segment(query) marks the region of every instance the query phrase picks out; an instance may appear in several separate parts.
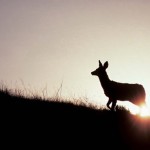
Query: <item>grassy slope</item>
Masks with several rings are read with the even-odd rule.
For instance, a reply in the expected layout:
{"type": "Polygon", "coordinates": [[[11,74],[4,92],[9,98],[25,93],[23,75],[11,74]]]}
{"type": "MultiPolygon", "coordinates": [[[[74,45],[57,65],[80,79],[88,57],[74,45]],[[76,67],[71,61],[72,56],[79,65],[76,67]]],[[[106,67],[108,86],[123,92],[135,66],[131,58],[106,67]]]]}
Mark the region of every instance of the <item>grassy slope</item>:
{"type": "Polygon", "coordinates": [[[32,145],[34,148],[39,146],[56,149],[58,147],[62,149],[70,148],[69,149],[77,148],[79,149],[83,148],[102,149],[110,149],[108,148],[117,149],[150,149],[150,120],[145,118],[141,118],[130,114],[127,111],[120,109],[115,112],[113,112],[106,110],[94,110],[94,109],[82,106],[76,106],[70,103],[60,102],[53,102],[43,101],[39,99],[30,99],[24,98],[20,96],[13,96],[6,92],[0,92],[0,105],[2,117],[1,118],[1,134],[3,141],[9,143],[4,146],[14,146],[21,144],[22,147],[32,145]]]}

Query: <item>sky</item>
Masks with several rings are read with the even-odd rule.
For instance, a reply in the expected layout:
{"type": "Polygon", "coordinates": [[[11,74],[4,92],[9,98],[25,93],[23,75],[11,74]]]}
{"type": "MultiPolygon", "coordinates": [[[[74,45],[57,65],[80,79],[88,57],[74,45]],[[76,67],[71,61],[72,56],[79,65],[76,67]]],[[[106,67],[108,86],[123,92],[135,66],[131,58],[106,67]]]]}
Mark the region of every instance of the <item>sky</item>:
{"type": "Polygon", "coordinates": [[[0,0],[0,80],[5,83],[10,87],[15,88],[27,88],[39,91],[39,93],[46,88],[49,96],[50,96],[57,92],[62,83],[61,95],[64,97],[87,97],[90,101],[106,105],[108,99],[105,95],[97,77],[91,76],[91,71],[95,70],[98,66],[98,59],[103,63],[108,60],[109,64],[107,71],[110,79],[118,82],[129,83],[139,83],[143,85],[146,91],[146,101],[150,101],[150,58],[150,29],[149,31],[150,23],[150,0],[90,0],[41,0],[0,0]]]}

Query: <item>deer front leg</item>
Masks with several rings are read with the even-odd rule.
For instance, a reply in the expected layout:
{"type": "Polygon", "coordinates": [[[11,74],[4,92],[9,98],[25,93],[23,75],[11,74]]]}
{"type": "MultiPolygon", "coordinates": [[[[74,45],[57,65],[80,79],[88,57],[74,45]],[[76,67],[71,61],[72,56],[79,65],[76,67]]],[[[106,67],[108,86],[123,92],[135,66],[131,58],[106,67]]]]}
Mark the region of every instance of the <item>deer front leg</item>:
{"type": "Polygon", "coordinates": [[[106,105],[107,105],[107,106],[111,111],[111,109],[110,105],[112,101],[113,100],[109,99],[106,105]]]}

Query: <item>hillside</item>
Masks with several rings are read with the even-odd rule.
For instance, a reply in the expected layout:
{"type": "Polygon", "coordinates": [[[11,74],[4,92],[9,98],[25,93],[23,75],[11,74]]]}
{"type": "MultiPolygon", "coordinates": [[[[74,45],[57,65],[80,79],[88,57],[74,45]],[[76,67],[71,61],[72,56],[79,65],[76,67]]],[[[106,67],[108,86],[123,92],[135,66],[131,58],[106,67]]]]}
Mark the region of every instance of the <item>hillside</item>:
{"type": "Polygon", "coordinates": [[[88,149],[127,149],[144,149],[150,149],[150,118],[141,118],[137,116],[132,115],[126,110],[121,107],[115,112],[112,112],[106,109],[102,109],[98,110],[84,106],[77,106],[71,103],[60,102],[54,101],[49,101],[33,98],[26,98],[22,96],[16,96],[8,92],[0,91],[0,105],[2,117],[1,118],[1,143],[5,143],[5,149],[11,145],[11,147],[28,148],[37,148],[42,147],[42,150],[45,146],[48,149],[57,149],[59,146],[59,149],[88,149]]]}

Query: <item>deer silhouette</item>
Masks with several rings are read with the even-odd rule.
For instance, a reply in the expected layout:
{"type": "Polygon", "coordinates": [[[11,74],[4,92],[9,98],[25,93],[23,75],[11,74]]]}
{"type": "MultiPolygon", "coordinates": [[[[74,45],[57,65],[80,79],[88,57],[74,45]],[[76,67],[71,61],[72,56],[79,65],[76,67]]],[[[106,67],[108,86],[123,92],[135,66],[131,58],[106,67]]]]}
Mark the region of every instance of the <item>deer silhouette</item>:
{"type": "Polygon", "coordinates": [[[110,80],[107,74],[106,70],[108,67],[108,61],[105,62],[103,66],[101,62],[100,61],[99,59],[99,67],[94,71],[90,73],[93,75],[97,75],[100,81],[100,82],[105,94],[109,99],[106,105],[110,110],[114,111],[116,106],[117,100],[124,101],[128,101],[138,106],[144,105],[146,104],[145,100],[145,96],[146,96],[144,88],[141,84],[137,84],[121,83],[110,80]],[[111,108],[110,106],[111,103],[111,108]]]}

